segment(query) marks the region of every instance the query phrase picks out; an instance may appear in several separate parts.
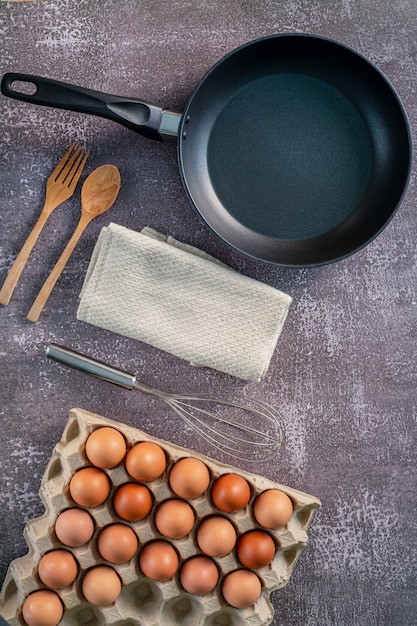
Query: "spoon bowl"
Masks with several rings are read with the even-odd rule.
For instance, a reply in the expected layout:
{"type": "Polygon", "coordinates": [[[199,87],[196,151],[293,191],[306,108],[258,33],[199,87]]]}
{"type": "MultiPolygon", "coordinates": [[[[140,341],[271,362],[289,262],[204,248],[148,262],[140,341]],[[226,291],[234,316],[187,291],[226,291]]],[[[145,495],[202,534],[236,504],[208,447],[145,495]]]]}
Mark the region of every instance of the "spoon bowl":
{"type": "Polygon", "coordinates": [[[81,191],[81,215],[76,228],[70,240],[45,282],[34,302],[27,316],[28,321],[37,322],[39,317],[52,290],[86,227],[95,218],[107,211],[114,203],[119,193],[121,182],[120,173],[117,167],[107,163],[97,168],[86,178],[81,191]]]}
{"type": "Polygon", "coordinates": [[[120,189],[121,181],[120,174],[118,168],[113,165],[107,164],[99,167],[89,174],[82,187],[81,194],[81,199],[82,211],[87,214],[95,217],[107,211],[113,204],[116,199],[120,189]]]}

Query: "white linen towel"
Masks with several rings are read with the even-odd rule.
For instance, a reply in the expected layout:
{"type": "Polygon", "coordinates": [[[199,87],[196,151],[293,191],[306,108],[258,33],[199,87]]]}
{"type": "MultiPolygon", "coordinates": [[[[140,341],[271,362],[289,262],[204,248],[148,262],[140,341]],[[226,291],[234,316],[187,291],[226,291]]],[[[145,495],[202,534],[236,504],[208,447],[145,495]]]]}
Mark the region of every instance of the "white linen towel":
{"type": "Polygon", "coordinates": [[[274,288],[239,273],[198,249],[165,236],[149,228],[137,232],[113,223],[101,231],[92,255],[81,293],[77,316],[80,320],[146,343],[187,360],[193,365],[209,367],[246,380],[259,381],[266,372],[287,315],[291,297],[274,288]]]}

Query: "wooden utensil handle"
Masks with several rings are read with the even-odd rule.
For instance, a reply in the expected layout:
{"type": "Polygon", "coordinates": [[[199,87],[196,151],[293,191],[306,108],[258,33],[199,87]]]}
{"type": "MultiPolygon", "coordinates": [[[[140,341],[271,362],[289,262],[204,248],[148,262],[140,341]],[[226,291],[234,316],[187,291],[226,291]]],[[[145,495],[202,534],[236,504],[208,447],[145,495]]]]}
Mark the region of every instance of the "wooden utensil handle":
{"type": "Polygon", "coordinates": [[[18,280],[21,274],[31,252],[49,216],[50,212],[46,204],[45,205],[38,219],[13,264],[0,291],[0,304],[7,305],[10,300],[18,280]]]}
{"type": "Polygon", "coordinates": [[[95,216],[82,215],[72,236],[57,262],[45,282],[37,296],[27,316],[27,319],[32,322],[38,321],[40,315],[51,292],[69,259],[83,232],[93,218],[95,216]]]}

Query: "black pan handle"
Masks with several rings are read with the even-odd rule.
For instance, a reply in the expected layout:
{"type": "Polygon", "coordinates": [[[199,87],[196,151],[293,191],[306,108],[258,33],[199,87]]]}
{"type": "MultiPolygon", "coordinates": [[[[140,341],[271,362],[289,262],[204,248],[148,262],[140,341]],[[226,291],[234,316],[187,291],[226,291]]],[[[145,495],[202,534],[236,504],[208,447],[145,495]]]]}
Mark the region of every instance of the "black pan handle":
{"type": "Polygon", "coordinates": [[[35,104],[85,113],[107,118],[117,122],[140,134],[150,138],[158,140],[162,139],[160,128],[163,110],[159,107],[137,99],[121,97],[91,90],[63,82],[28,74],[16,73],[6,73],[3,77],[1,84],[1,91],[3,95],[19,100],[35,104]],[[25,91],[21,91],[16,88],[15,82],[21,83],[25,91]]]}

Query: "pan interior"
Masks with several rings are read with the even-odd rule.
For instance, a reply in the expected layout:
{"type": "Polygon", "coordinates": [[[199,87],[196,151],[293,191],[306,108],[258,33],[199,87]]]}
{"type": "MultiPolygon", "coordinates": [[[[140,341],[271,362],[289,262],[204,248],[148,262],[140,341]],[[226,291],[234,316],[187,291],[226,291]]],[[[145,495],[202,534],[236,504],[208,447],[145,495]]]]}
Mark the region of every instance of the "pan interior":
{"type": "Polygon", "coordinates": [[[331,85],[315,77],[297,73],[283,72],[263,76],[247,83],[232,94],[218,113],[208,138],[207,153],[207,167],[212,186],[221,203],[236,220],[252,231],[270,237],[287,240],[312,238],[327,232],[340,224],[352,214],[367,189],[372,171],[372,146],[367,127],[359,111],[343,93],[331,85]]]}

